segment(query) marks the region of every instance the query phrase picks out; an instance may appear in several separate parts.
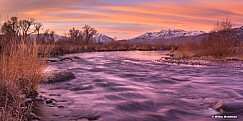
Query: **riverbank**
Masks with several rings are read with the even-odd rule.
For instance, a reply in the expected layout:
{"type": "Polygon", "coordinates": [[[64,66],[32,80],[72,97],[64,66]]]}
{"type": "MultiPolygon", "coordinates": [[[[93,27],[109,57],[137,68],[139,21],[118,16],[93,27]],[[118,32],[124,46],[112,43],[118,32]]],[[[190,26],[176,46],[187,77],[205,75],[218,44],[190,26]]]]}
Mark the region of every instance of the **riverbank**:
{"type": "Polygon", "coordinates": [[[168,51],[166,55],[168,56],[166,57],[162,57],[156,61],[163,63],[171,64],[184,65],[204,66],[213,66],[224,67],[239,68],[243,68],[243,57],[239,56],[240,57],[235,56],[227,57],[221,57],[221,58],[210,56],[200,56],[202,57],[195,56],[191,56],[183,57],[179,51],[176,51],[172,52],[168,51]]]}

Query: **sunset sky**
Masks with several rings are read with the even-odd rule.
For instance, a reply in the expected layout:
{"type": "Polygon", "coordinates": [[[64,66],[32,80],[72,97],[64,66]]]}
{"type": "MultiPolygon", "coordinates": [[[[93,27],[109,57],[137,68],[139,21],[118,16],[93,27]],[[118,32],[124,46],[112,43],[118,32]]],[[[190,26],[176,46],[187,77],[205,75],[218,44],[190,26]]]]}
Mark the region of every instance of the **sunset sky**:
{"type": "Polygon", "coordinates": [[[99,33],[105,34],[111,37],[117,37],[121,39],[134,37],[143,33],[152,31],[159,31],[162,29],[176,29],[209,31],[213,26],[216,20],[221,20],[226,18],[230,18],[236,27],[243,26],[243,0],[0,0],[0,6],[1,22],[12,16],[17,16],[22,19],[32,17],[44,24],[46,29],[51,29],[62,35],[73,27],[81,29],[84,24],[88,24],[97,29],[99,33]]]}

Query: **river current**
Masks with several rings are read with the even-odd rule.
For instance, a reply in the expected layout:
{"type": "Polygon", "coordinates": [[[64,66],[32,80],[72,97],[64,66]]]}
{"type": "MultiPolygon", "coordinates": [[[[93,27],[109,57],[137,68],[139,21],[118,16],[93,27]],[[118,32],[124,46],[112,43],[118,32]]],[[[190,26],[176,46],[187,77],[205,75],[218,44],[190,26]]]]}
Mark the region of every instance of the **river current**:
{"type": "MultiPolygon", "coordinates": [[[[44,104],[40,105],[41,115],[43,121],[119,121],[190,121],[194,120],[199,121],[218,121],[226,119],[214,118],[211,116],[220,115],[220,113],[211,108],[213,103],[219,101],[241,101],[243,94],[243,70],[240,68],[235,68],[199,66],[168,64],[153,61],[166,56],[165,52],[155,51],[128,51],[124,52],[98,52],[88,53],[70,54],[62,57],[72,57],[74,61],[65,61],[49,63],[47,71],[63,70],[73,72],[77,78],[69,81],[58,83],[40,85],[38,94],[42,97],[53,100],[54,104],[44,104]]],[[[243,115],[237,114],[231,114],[239,117],[232,120],[243,120],[243,115]]]]}

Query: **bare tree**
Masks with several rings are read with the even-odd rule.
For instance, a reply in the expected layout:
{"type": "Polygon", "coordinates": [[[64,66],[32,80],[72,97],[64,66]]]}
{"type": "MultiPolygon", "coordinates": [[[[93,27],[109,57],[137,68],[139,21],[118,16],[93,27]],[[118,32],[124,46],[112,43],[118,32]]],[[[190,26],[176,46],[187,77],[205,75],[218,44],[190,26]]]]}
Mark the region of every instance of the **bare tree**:
{"type": "Polygon", "coordinates": [[[16,17],[11,17],[10,19],[3,23],[2,27],[1,28],[1,32],[4,39],[5,40],[9,41],[14,40],[16,42],[20,42],[21,40],[25,41],[30,34],[37,33],[38,40],[40,40],[40,30],[42,29],[43,25],[40,23],[34,23],[35,19],[33,18],[26,19],[20,20],[16,17]]]}
{"type": "Polygon", "coordinates": [[[55,31],[51,30],[53,31],[50,31],[50,42],[53,43],[55,42],[55,38],[54,34],[55,36],[55,31]]]}
{"type": "Polygon", "coordinates": [[[83,34],[81,30],[75,29],[73,26],[73,28],[69,30],[69,34],[70,38],[71,41],[75,41],[77,43],[81,42],[83,39],[83,34]]]}
{"type": "Polygon", "coordinates": [[[21,20],[19,21],[20,27],[22,34],[24,40],[25,40],[27,36],[33,33],[34,33],[34,31],[32,32],[28,32],[30,31],[30,27],[34,24],[35,19],[34,18],[30,18],[26,20],[21,20]]]}
{"type": "Polygon", "coordinates": [[[226,19],[221,21],[217,21],[214,27],[213,32],[216,32],[229,30],[233,29],[233,25],[231,21],[231,19],[226,18],[226,19]]]}
{"type": "Polygon", "coordinates": [[[78,42],[78,38],[80,31],[81,30],[78,30],[73,27],[73,28],[69,30],[69,34],[71,41],[73,41],[78,42]]]}
{"type": "Polygon", "coordinates": [[[83,28],[84,36],[87,43],[88,45],[89,43],[89,42],[93,35],[95,35],[97,31],[93,28],[88,25],[85,25],[83,28]]]}
{"type": "Polygon", "coordinates": [[[81,43],[83,41],[84,35],[82,31],[79,31],[78,37],[77,41],[81,43]]]}
{"type": "Polygon", "coordinates": [[[19,24],[18,19],[17,17],[11,17],[11,19],[5,22],[4,23],[1,28],[1,32],[2,32],[4,36],[5,34],[5,39],[7,39],[11,40],[18,37],[19,35],[20,28],[19,24]]]}
{"type": "Polygon", "coordinates": [[[34,23],[33,26],[34,24],[34,28],[37,33],[37,40],[40,41],[40,30],[43,29],[43,24],[39,23],[34,23]]]}

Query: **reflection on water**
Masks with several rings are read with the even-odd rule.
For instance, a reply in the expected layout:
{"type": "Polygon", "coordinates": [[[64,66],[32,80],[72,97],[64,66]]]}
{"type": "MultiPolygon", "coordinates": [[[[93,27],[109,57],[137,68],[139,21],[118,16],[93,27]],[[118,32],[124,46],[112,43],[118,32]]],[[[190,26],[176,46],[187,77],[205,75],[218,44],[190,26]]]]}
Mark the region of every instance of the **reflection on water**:
{"type": "MultiPolygon", "coordinates": [[[[241,69],[231,68],[186,66],[162,64],[153,61],[159,59],[163,56],[165,56],[165,52],[151,52],[132,51],[128,52],[110,52],[88,53],[65,55],[71,57],[80,57],[80,59],[77,58],[73,61],[51,63],[50,66],[53,70],[59,69],[73,71],[78,78],[67,82],[45,85],[41,85],[39,90],[41,95],[46,98],[51,99],[55,102],[51,105],[42,105],[42,110],[43,120],[61,121],[86,119],[102,121],[185,121],[190,120],[209,121],[222,120],[220,119],[212,119],[210,115],[219,115],[219,113],[210,107],[213,102],[226,100],[235,101],[241,101],[243,93],[243,73],[241,69]]],[[[238,120],[243,120],[237,112],[238,120]]]]}
{"type": "Polygon", "coordinates": [[[140,60],[151,60],[149,61],[153,60],[157,60],[161,58],[162,57],[168,57],[166,54],[165,56],[166,52],[167,51],[146,51],[148,52],[140,51],[123,51],[125,52],[121,52],[117,55],[119,55],[123,57],[132,58],[140,60]]]}

